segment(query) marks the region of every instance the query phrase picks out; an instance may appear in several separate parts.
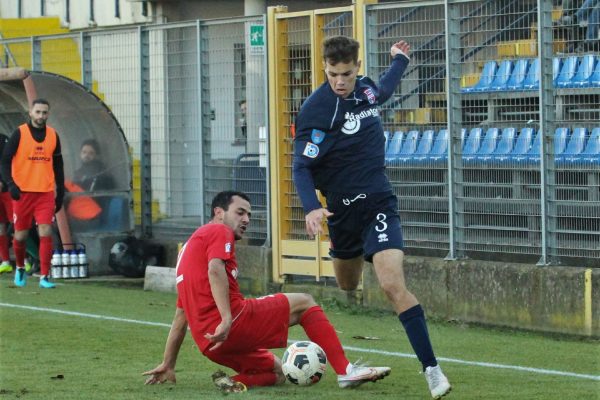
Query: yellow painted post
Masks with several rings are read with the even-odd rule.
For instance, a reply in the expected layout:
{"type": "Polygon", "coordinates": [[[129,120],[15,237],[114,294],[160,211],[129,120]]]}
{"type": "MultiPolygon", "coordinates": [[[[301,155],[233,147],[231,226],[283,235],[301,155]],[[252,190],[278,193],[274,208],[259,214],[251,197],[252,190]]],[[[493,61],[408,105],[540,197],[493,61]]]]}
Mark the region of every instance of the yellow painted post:
{"type": "Polygon", "coordinates": [[[283,190],[280,186],[280,181],[281,156],[279,146],[279,134],[282,123],[280,114],[282,110],[280,106],[280,94],[282,86],[279,75],[278,63],[281,59],[279,37],[280,33],[276,14],[286,12],[288,7],[282,6],[267,8],[267,38],[268,60],[269,92],[269,127],[270,173],[271,213],[272,249],[273,264],[272,277],[275,282],[281,281],[280,266],[282,231],[280,224],[282,202],[281,198],[283,190]]]}
{"type": "Polygon", "coordinates": [[[584,275],[584,329],[586,334],[591,336],[592,332],[592,269],[586,269],[584,275]]]}
{"type": "Polygon", "coordinates": [[[366,13],[366,6],[370,4],[377,4],[377,0],[353,0],[353,28],[354,38],[360,43],[361,53],[360,59],[362,60],[361,66],[359,70],[359,74],[363,75],[365,74],[367,57],[366,50],[366,33],[365,29],[366,13]]]}

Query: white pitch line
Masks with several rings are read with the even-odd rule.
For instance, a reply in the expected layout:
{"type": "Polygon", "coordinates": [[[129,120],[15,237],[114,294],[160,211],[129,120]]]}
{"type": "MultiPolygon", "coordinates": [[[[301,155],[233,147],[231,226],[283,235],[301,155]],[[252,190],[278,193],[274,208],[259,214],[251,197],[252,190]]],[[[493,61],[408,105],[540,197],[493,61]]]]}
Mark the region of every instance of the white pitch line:
{"type": "MultiPolygon", "coordinates": [[[[484,367],[488,368],[503,369],[535,373],[539,374],[552,375],[585,379],[600,381],[600,375],[582,374],[563,371],[545,369],[493,363],[463,360],[443,357],[436,357],[440,361],[465,365],[484,367]]],[[[80,317],[129,323],[151,326],[170,328],[171,324],[116,317],[94,314],[69,311],[40,307],[21,305],[6,303],[0,303],[0,306],[4,307],[46,312],[80,317]]],[[[344,346],[345,350],[357,352],[404,358],[417,358],[414,354],[396,352],[374,349],[368,349],[351,346],[344,346]]],[[[298,340],[287,340],[291,343],[298,340]]]]}

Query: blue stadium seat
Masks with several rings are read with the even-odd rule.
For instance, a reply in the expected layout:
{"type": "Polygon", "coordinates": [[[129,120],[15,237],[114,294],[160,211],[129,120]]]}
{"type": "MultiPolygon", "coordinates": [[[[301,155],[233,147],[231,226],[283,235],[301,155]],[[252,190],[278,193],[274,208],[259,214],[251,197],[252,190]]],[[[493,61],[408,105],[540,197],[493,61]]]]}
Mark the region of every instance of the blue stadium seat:
{"type": "Polygon", "coordinates": [[[582,57],[579,66],[575,75],[571,81],[566,87],[579,88],[585,88],[590,86],[590,78],[593,72],[594,68],[594,64],[596,61],[596,57],[591,54],[587,54],[582,57]]]}
{"type": "Polygon", "coordinates": [[[592,87],[600,87],[600,56],[596,56],[596,60],[594,69],[593,70],[591,77],[590,75],[589,85],[592,87]]]}
{"type": "Polygon", "coordinates": [[[384,148],[384,152],[388,151],[387,150],[387,147],[389,143],[390,136],[390,132],[388,131],[384,131],[384,137],[385,141],[384,148]]]}
{"type": "Polygon", "coordinates": [[[510,153],[512,150],[515,142],[516,130],[514,127],[507,127],[502,130],[502,133],[497,143],[496,147],[491,154],[481,155],[477,155],[477,162],[487,162],[494,159],[498,156],[504,156],[510,153]]]}
{"type": "Polygon", "coordinates": [[[523,154],[516,155],[512,155],[510,159],[513,163],[520,164],[525,164],[529,162],[530,157],[535,157],[535,156],[539,157],[541,150],[541,143],[543,136],[542,131],[538,131],[533,140],[531,146],[527,152],[523,154]]]}
{"type": "Polygon", "coordinates": [[[475,161],[478,157],[483,156],[489,155],[493,153],[497,145],[499,129],[497,128],[488,128],[480,146],[475,153],[470,154],[463,150],[463,161],[467,163],[475,161]]]}
{"type": "Polygon", "coordinates": [[[560,72],[562,68],[563,63],[562,59],[558,57],[554,57],[553,60],[553,85],[556,86],[556,82],[558,78],[560,72]]]}
{"type": "Polygon", "coordinates": [[[507,83],[511,76],[512,71],[513,67],[513,63],[512,60],[503,60],[500,64],[496,73],[494,79],[487,90],[488,91],[503,91],[507,90],[507,83]]]}
{"type": "Polygon", "coordinates": [[[564,157],[563,162],[568,165],[575,165],[600,164],[600,127],[595,127],[592,131],[585,147],[580,153],[569,156],[564,157]]]}
{"type": "Polygon", "coordinates": [[[435,137],[430,152],[427,154],[416,158],[416,161],[430,162],[434,163],[438,163],[446,161],[448,156],[448,133],[447,129],[441,129],[435,137]]]}
{"type": "MultiPolygon", "coordinates": [[[[566,147],[567,140],[569,133],[569,128],[562,127],[556,128],[554,136],[554,152],[555,156],[562,154],[566,147]]],[[[528,154],[527,162],[531,164],[539,164],[540,160],[541,141],[542,137],[540,135],[540,145],[537,149],[537,154],[528,154]]]]}
{"type": "Polygon", "coordinates": [[[388,160],[386,157],[386,163],[389,165],[397,165],[401,157],[405,156],[409,156],[413,154],[416,149],[420,131],[416,130],[410,130],[406,135],[403,141],[399,150],[392,159],[388,160]]]}
{"type": "Polygon", "coordinates": [[[511,91],[518,90],[523,90],[524,86],[524,82],[527,75],[528,70],[531,60],[527,59],[518,59],[515,63],[511,75],[506,84],[506,89],[511,91]]]}
{"type": "Polygon", "coordinates": [[[505,154],[493,154],[493,160],[500,163],[513,162],[515,157],[524,156],[530,149],[532,145],[533,135],[534,131],[533,128],[522,128],[520,133],[515,141],[514,145],[512,149],[509,153],[505,154]]]}
{"type": "Polygon", "coordinates": [[[492,60],[487,62],[484,66],[478,82],[474,86],[470,87],[463,88],[462,93],[480,92],[488,90],[489,87],[493,80],[496,73],[497,67],[496,62],[492,60]]]}
{"type": "Polygon", "coordinates": [[[585,142],[587,134],[587,128],[577,127],[573,131],[569,139],[566,147],[562,153],[555,156],[556,163],[560,165],[564,164],[566,157],[575,156],[579,154],[584,150],[585,146],[585,142]]]}
{"type": "Polygon", "coordinates": [[[398,162],[403,163],[407,163],[416,162],[419,157],[427,155],[430,151],[432,147],[433,141],[433,137],[435,132],[432,130],[425,130],[418,141],[417,149],[411,154],[405,155],[398,157],[398,162]]]}
{"type": "Polygon", "coordinates": [[[564,88],[569,87],[570,84],[577,71],[578,65],[578,56],[568,56],[565,60],[561,68],[560,67],[560,72],[555,82],[555,87],[560,88],[564,88]]]}
{"type": "Polygon", "coordinates": [[[465,140],[462,150],[463,158],[465,155],[470,156],[476,154],[480,147],[481,141],[482,132],[482,128],[472,128],[465,140]]]}
{"type": "Polygon", "coordinates": [[[541,69],[540,68],[540,62],[539,57],[531,61],[527,74],[524,80],[522,85],[524,90],[536,90],[539,88],[540,74],[541,69]]]}
{"type": "Polygon", "coordinates": [[[385,157],[385,161],[387,165],[392,162],[400,151],[402,144],[404,136],[404,132],[400,131],[396,131],[393,135],[389,142],[390,142],[386,150],[385,157]]]}

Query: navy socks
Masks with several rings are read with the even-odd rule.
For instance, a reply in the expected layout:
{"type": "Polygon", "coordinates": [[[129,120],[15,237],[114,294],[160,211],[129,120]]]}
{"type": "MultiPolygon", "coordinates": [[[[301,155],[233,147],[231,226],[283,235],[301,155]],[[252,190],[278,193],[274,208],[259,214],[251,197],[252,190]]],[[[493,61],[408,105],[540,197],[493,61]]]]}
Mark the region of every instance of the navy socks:
{"type": "Polygon", "coordinates": [[[399,314],[398,317],[404,328],[413,349],[423,367],[423,372],[428,366],[437,366],[437,361],[434,354],[427,329],[424,312],[420,304],[419,304],[399,314]]]}

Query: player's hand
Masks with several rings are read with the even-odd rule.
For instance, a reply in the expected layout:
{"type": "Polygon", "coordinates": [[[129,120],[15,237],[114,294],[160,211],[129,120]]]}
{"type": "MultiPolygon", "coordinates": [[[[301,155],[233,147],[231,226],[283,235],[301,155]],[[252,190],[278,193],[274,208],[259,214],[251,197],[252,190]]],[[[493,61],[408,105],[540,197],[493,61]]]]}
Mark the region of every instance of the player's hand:
{"type": "Polygon", "coordinates": [[[20,199],[21,192],[19,187],[13,182],[8,184],[8,189],[10,193],[11,198],[16,201],[20,199]]]}
{"type": "Polygon", "coordinates": [[[207,333],[203,336],[212,343],[216,343],[211,347],[210,346],[209,351],[212,351],[220,347],[227,338],[231,328],[232,323],[231,320],[227,321],[223,319],[220,324],[216,328],[214,334],[207,333]]]}
{"type": "Polygon", "coordinates": [[[411,45],[406,42],[407,41],[401,40],[392,45],[392,46],[390,51],[392,58],[399,54],[402,54],[408,58],[409,58],[410,49],[411,45]]]}
{"type": "Polygon", "coordinates": [[[321,208],[310,211],[305,217],[306,227],[307,233],[311,239],[314,238],[317,233],[323,233],[322,223],[324,218],[328,218],[334,214],[325,208],[321,208]]]}
{"type": "Polygon", "coordinates": [[[144,376],[150,376],[145,382],[146,385],[151,384],[161,384],[168,381],[176,384],[176,378],[175,371],[173,368],[166,366],[163,362],[160,365],[153,369],[142,374],[144,376]]]}

